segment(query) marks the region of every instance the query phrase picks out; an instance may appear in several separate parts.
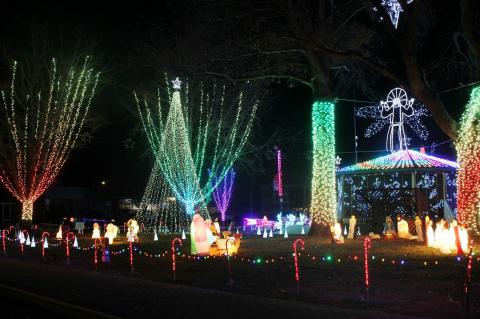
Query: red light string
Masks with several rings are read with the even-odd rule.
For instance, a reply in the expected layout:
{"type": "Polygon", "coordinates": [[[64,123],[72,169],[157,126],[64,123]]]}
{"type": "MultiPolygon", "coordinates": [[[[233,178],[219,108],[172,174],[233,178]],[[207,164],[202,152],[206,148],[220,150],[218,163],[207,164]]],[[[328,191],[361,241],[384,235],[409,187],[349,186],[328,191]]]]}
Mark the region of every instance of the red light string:
{"type": "Polygon", "coordinates": [[[464,285],[465,301],[465,306],[466,318],[468,318],[469,314],[470,299],[469,297],[470,293],[471,273],[472,266],[473,260],[472,249],[473,251],[473,240],[471,240],[469,250],[468,260],[467,267],[466,277],[464,285]]]}
{"type": "Polygon", "coordinates": [[[47,232],[43,232],[41,238],[42,238],[41,243],[42,241],[42,257],[44,261],[45,258],[45,247],[44,242],[45,244],[45,238],[49,236],[49,233],[47,232]]]}
{"type": "Polygon", "coordinates": [[[5,229],[3,229],[2,232],[2,244],[4,256],[6,256],[6,234],[9,234],[9,230],[5,229]]]}
{"type": "Polygon", "coordinates": [[[67,232],[66,235],[66,240],[65,238],[66,246],[66,250],[67,264],[69,264],[70,249],[69,248],[69,237],[71,237],[73,241],[75,237],[75,234],[72,232],[67,232]]]}
{"type": "Polygon", "coordinates": [[[100,246],[102,244],[101,240],[99,238],[95,238],[94,241],[94,261],[95,269],[97,269],[98,263],[98,251],[97,253],[98,247],[97,242],[100,242],[100,246]]]}
{"type": "Polygon", "coordinates": [[[171,243],[172,261],[173,280],[174,282],[176,279],[176,264],[175,247],[175,243],[178,242],[180,247],[181,245],[182,247],[182,240],[179,238],[177,237],[173,239],[171,243]]]}
{"type": "Polygon", "coordinates": [[[132,273],[134,272],[133,257],[133,241],[129,241],[129,254],[130,254],[129,258],[130,262],[131,272],[132,273]]]}
{"type": "MultiPolygon", "coordinates": [[[[21,255],[23,258],[24,254],[24,242],[23,243],[20,239],[20,247],[21,255]]],[[[24,239],[23,239],[25,242],[25,237],[26,239],[29,235],[29,234],[27,230],[21,230],[21,234],[22,232],[23,234],[24,239]],[[27,237],[24,236],[25,232],[27,235],[27,237]]]]}
{"type": "Polygon", "coordinates": [[[299,270],[298,263],[297,248],[297,244],[299,243],[301,244],[301,248],[303,251],[304,247],[304,240],[300,239],[296,239],[293,243],[294,259],[295,273],[295,277],[297,285],[297,292],[299,292],[299,270]]]}
{"type": "Polygon", "coordinates": [[[369,285],[369,274],[368,255],[368,249],[371,248],[371,241],[369,237],[366,237],[364,241],[364,256],[365,276],[365,285],[367,293],[367,299],[368,301],[369,285]]]}

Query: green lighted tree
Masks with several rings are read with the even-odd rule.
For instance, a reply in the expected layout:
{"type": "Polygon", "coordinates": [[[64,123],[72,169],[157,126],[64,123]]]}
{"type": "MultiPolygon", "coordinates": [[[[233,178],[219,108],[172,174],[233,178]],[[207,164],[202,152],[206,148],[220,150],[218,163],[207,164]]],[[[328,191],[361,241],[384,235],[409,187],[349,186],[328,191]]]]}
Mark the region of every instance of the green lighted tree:
{"type": "Polygon", "coordinates": [[[198,107],[194,108],[191,98],[192,94],[187,85],[182,95],[181,88],[181,81],[177,79],[173,83],[173,93],[167,90],[168,99],[168,115],[164,118],[163,104],[164,100],[158,93],[156,105],[150,105],[147,98],[140,100],[135,93],[135,98],[142,123],[157,164],[175,197],[184,205],[187,215],[192,216],[196,206],[203,206],[217,185],[211,182],[214,176],[220,176],[217,181],[221,181],[241,153],[250,133],[257,109],[257,101],[247,102],[243,92],[232,98],[232,107],[226,108],[226,91],[224,87],[220,89],[213,84],[210,88],[212,93],[205,93],[201,84],[198,107]]]}

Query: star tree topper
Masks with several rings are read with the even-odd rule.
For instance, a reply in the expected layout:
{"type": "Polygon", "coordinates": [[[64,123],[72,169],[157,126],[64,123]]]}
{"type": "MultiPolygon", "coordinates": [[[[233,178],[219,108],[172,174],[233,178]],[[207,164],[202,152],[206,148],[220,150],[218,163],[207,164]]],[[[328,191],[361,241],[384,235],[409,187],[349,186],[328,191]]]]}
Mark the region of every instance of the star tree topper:
{"type": "Polygon", "coordinates": [[[178,77],[174,80],[172,80],[172,83],[173,89],[178,90],[180,90],[181,89],[181,85],[182,81],[180,81],[178,77]]]}

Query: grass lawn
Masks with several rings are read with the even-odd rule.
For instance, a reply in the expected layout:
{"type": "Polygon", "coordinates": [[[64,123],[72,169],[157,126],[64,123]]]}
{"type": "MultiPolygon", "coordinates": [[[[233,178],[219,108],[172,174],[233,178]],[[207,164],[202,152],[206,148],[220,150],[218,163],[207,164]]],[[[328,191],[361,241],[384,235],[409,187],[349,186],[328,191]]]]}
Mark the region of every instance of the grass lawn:
{"type": "MultiPolygon", "coordinates": [[[[457,317],[463,311],[464,299],[463,291],[466,272],[467,257],[461,257],[459,261],[455,255],[443,255],[437,250],[423,246],[415,241],[395,240],[374,240],[369,251],[370,287],[368,304],[364,281],[363,240],[359,239],[346,241],[344,245],[332,245],[328,239],[303,236],[278,237],[266,239],[251,234],[242,239],[239,254],[231,259],[234,285],[228,286],[229,276],[226,257],[190,257],[190,239],[185,239],[177,257],[176,283],[283,299],[296,299],[314,303],[330,304],[358,309],[374,309],[386,312],[420,316],[457,317]],[[292,243],[297,238],[305,239],[305,250],[301,252],[298,260],[300,269],[300,291],[297,290],[292,252],[292,243]]],[[[111,247],[111,263],[102,263],[100,254],[97,271],[155,281],[172,282],[171,235],[160,235],[158,241],[153,241],[153,234],[140,235],[140,242],[134,244],[134,274],[130,273],[128,246],[123,234],[111,247]]],[[[45,262],[60,266],[95,271],[92,240],[82,235],[78,240],[82,250],[71,249],[70,265],[66,265],[65,247],[53,247],[57,241],[51,238],[45,262]]],[[[480,285],[478,259],[480,238],[476,238],[473,266],[470,305],[472,313],[480,314],[480,285]]],[[[40,244],[35,248],[25,248],[24,259],[35,262],[42,262],[40,244]]],[[[8,242],[7,252],[10,258],[20,258],[18,243],[8,242]]]]}

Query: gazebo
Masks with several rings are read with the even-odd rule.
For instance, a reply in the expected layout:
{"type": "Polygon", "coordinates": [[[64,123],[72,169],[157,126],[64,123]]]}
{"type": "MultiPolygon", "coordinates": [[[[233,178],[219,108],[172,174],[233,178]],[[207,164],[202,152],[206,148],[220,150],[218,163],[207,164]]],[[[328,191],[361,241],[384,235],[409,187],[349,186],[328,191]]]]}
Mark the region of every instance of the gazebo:
{"type": "Polygon", "coordinates": [[[353,214],[372,231],[381,232],[386,216],[395,217],[400,214],[409,220],[416,215],[423,217],[428,215],[432,218],[442,218],[453,219],[456,211],[456,171],[459,165],[455,162],[427,154],[422,147],[420,152],[408,149],[402,150],[361,163],[336,169],[337,183],[338,218],[348,219],[353,214]]]}

